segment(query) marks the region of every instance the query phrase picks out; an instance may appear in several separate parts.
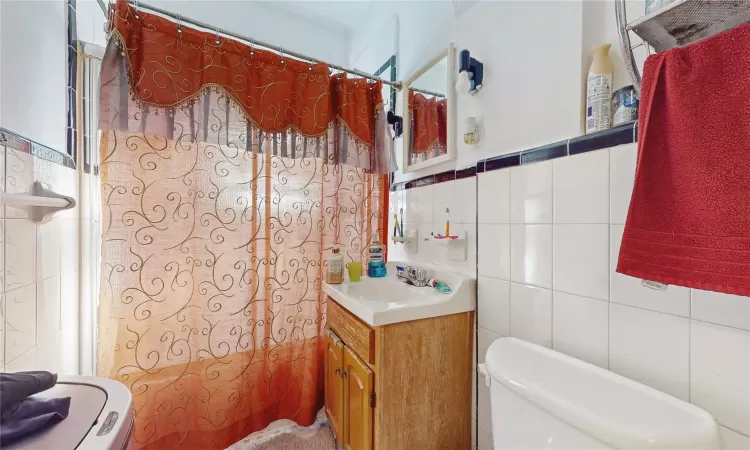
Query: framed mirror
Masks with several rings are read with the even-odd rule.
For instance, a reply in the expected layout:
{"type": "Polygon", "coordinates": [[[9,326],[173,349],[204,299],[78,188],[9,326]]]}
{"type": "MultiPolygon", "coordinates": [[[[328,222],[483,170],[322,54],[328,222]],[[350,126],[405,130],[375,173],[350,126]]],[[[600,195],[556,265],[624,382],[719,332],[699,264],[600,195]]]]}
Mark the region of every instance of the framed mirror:
{"type": "Polygon", "coordinates": [[[456,56],[455,47],[451,45],[425,65],[404,83],[405,87],[402,91],[404,108],[403,157],[403,172],[407,173],[415,171],[456,158],[455,126],[455,100],[454,77],[456,56]]]}

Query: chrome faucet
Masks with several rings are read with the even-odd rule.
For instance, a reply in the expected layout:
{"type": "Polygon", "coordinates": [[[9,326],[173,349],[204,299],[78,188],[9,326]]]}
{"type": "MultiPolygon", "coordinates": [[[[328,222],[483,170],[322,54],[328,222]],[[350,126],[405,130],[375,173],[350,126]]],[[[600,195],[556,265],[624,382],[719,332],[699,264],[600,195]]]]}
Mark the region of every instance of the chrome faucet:
{"type": "Polygon", "coordinates": [[[411,284],[417,287],[423,287],[427,285],[427,271],[423,269],[416,268],[412,266],[406,266],[403,271],[397,271],[397,278],[402,281],[406,283],[411,284]]]}

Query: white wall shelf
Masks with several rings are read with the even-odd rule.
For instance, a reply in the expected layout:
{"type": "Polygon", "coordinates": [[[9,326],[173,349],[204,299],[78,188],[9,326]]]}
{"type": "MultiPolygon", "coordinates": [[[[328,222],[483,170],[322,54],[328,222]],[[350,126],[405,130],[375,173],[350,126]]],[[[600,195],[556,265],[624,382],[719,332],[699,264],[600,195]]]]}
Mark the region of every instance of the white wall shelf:
{"type": "Polygon", "coordinates": [[[435,236],[434,234],[426,238],[425,241],[445,248],[445,255],[447,259],[465,261],[467,258],[468,241],[467,239],[468,233],[465,231],[458,234],[456,238],[443,238],[435,236]]]}
{"type": "Polygon", "coordinates": [[[405,250],[409,253],[416,254],[418,250],[418,232],[415,230],[411,235],[400,237],[402,236],[392,236],[391,238],[392,242],[397,243],[403,243],[405,250]]]}
{"type": "Polygon", "coordinates": [[[9,206],[19,209],[25,209],[29,211],[29,215],[31,219],[37,222],[46,222],[50,220],[52,215],[60,211],[73,208],[76,204],[75,199],[70,197],[58,194],[49,189],[37,180],[32,186],[32,190],[30,194],[0,193],[0,203],[9,206]]]}

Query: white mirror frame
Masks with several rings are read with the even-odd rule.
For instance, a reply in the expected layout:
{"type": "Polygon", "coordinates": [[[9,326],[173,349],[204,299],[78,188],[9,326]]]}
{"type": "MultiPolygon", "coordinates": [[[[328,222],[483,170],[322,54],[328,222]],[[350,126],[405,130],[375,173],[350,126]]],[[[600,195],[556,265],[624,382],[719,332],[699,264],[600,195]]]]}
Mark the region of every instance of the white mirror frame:
{"type": "Polygon", "coordinates": [[[450,43],[447,48],[427,63],[409,79],[405,82],[402,91],[402,102],[404,127],[402,137],[403,150],[402,169],[403,173],[408,173],[420,170],[438,164],[456,159],[456,97],[454,76],[456,60],[455,44],[450,43]],[[409,92],[409,86],[444,57],[447,57],[447,84],[446,88],[447,112],[446,154],[410,165],[409,160],[409,145],[411,138],[411,118],[408,106],[409,92]]]}

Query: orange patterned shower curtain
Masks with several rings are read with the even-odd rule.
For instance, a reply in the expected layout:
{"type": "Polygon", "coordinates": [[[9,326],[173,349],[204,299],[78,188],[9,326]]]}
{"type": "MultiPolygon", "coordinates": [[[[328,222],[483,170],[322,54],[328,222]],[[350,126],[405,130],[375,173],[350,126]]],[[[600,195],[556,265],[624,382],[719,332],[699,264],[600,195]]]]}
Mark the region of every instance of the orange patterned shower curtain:
{"type": "Polygon", "coordinates": [[[408,99],[408,105],[411,119],[412,135],[410,146],[410,151],[413,163],[447,153],[447,98],[428,97],[410,89],[408,99]]]}
{"type": "Polygon", "coordinates": [[[385,234],[388,191],[387,173],[394,169],[379,84],[329,74],[328,66],[298,61],[183,26],[133,8],[121,0],[111,10],[111,37],[101,69],[101,176],[103,223],[102,284],[99,311],[98,374],[124,382],[133,392],[136,418],[135,448],[164,449],[221,449],[278,419],[291,419],[304,426],[311,424],[323,401],[322,365],[326,299],[321,290],[327,250],[335,243],[344,245],[348,261],[361,261],[372,233],[385,234]]]}

